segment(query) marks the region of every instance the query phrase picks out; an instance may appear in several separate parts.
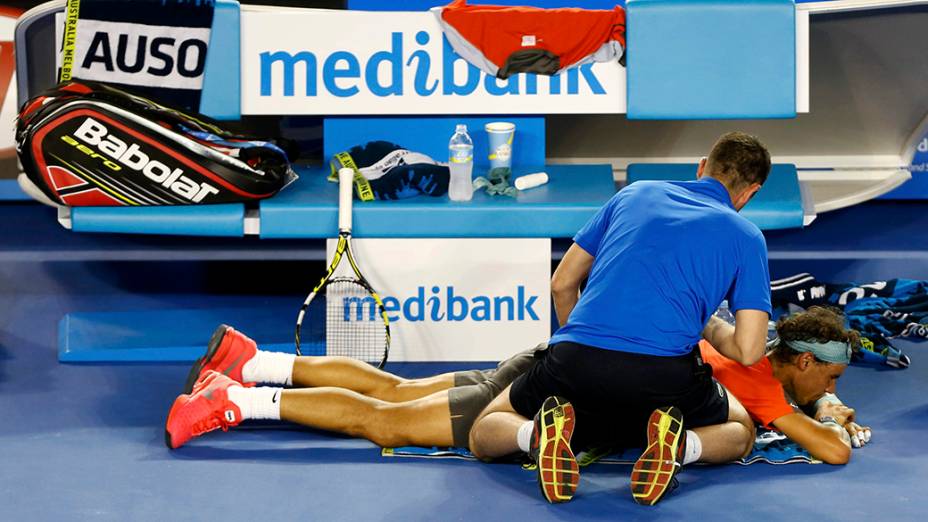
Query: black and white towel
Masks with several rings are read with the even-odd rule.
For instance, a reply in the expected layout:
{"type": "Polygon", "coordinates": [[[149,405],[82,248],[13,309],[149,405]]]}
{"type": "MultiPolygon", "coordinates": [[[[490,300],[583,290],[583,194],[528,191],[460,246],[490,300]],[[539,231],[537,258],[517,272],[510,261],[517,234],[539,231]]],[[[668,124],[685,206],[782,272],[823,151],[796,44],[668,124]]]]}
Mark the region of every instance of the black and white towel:
{"type": "Polygon", "coordinates": [[[214,8],[214,0],[69,0],[65,16],[77,14],[76,32],[69,32],[66,28],[62,52],[66,57],[70,51],[68,43],[73,43],[70,73],[72,79],[93,80],[124,87],[143,96],[150,97],[162,103],[198,112],[214,8]]]}

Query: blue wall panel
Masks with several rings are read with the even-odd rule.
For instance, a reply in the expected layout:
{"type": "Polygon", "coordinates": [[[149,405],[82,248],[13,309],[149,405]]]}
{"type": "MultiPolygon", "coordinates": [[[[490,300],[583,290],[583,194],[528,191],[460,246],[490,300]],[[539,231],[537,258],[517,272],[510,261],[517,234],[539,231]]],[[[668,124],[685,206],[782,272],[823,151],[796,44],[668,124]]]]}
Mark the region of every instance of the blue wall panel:
{"type": "Polygon", "coordinates": [[[207,53],[201,97],[200,112],[208,116],[222,120],[235,120],[240,118],[241,69],[240,20],[239,2],[235,0],[216,0],[213,24],[211,29],[209,46],[212,51],[207,53]]]}
{"type": "Polygon", "coordinates": [[[627,57],[628,77],[628,119],[793,118],[796,112],[795,59],[795,7],[791,0],[746,0],[737,2],[718,0],[636,0],[628,4],[627,57]]]}

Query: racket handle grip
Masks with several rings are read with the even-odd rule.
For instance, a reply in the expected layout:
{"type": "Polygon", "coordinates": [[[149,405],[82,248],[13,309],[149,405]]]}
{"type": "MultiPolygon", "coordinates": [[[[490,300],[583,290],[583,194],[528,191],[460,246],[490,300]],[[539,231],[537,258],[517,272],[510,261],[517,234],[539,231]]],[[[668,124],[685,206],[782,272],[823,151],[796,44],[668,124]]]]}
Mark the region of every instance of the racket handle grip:
{"type": "Polygon", "coordinates": [[[354,172],[353,168],[341,168],[338,173],[339,185],[339,201],[338,224],[340,232],[350,232],[352,227],[352,221],[351,217],[352,207],[352,199],[354,172]]]}

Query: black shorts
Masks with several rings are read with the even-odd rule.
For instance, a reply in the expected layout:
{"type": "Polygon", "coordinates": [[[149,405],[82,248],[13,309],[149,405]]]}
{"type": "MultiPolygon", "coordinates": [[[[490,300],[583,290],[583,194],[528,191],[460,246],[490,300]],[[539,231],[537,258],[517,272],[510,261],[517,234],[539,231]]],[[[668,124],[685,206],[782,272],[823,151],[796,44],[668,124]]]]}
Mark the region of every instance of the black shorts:
{"type": "Polygon", "coordinates": [[[470,430],[477,417],[492,400],[502,392],[517,377],[527,372],[536,362],[539,356],[546,348],[547,344],[541,344],[533,348],[518,353],[510,358],[499,363],[497,368],[488,370],[471,370],[454,373],[455,383],[454,387],[448,390],[449,407],[451,416],[453,440],[455,447],[468,447],[470,430]]]}
{"type": "Polygon", "coordinates": [[[663,357],[601,349],[563,341],[550,347],[543,358],[528,371],[514,380],[510,392],[510,401],[516,412],[531,420],[547,397],[557,395],[569,400],[575,408],[577,419],[573,442],[575,446],[642,446],[646,438],[647,419],[655,408],[673,405],[681,409],[686,429],[723,423],[728,419],[728,398],[726,389],[712,378],[711,367],[700,360],[697,350],[685,356],[663,357]]]}

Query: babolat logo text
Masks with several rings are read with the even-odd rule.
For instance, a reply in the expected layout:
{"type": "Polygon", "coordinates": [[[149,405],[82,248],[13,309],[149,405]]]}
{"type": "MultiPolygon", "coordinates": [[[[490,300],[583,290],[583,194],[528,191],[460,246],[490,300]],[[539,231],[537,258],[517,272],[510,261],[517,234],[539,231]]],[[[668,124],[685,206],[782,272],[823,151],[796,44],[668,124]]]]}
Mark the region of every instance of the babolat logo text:
{"type": "Polygon", "coordinates": [[[209,36],[209,28],[177,27],[131,24],[82,19],[77,33],[75,59],[73,75],[78,78],[144,86],[157,85],[161,87],[187,89],[200,89],[205,68],[209,36]]]}
{"type": "Polygon", "coordinates": [[[589,93],[606,96],[606,91],[593,71],[593,64],[586,64],[552,76],[539,77],[533,74],[515,75],[503,81],[487,75],[455,53],[448,42],[443,39],[440,63],[433,64],[432,56],[424,48],[433,38],[427,31],[419,31],[411,38],[404,32],[391,32],[387,48],[363,57],[348,51],[337,51],[325,56],[308,50],[294,51],[279,50],[260,52],[260,96],[318,96],[323,89],[331,95],[339,97],[351,97],[365,91],[379,97],[407,95],[407,75],[411,76],[414,94],[421,97],[451,95],[466,96],[480,89],[493,96],[549,94],[579,95],[583,83],[589,93]],[[455,66],[459,61],[467,64],[464,74],[455,66]]]}
{"type": "MultiPolygon", "coordinates": [[[[218,194],[217,188],[206,183],[199,183],[185,175],[181,168],[172,168],[159,161],[152,159],[135,143],[129,143],[112,134],[106,125],[88,116],[73,134],[73,139],[67,135],[62,138],[65,142],[75,146],[74,138],[98,150],[129,169],[142,173],[153,182],[194,203],[202,202],[209,194],[218,194]]],[[[122,170],[113,168],[113,162],[100,157],[104,164],[112,170],[122,170]]]]}
{"type": "MultiPolygon", "coordinates": [[[[535,309],[539,296],[526,295],[525,286],[516,286],[514,295],[478,296],[458,295],[453,285],[443,288],[432,286],[427,297],[426,287],[418,286],[415,295],[399,298],[390,296],[383,299],[384,308],[391,322],[402,320],[413,322],[426,321],[439,322],[443,321],[456,322],[468,320],[477,322],[486,321],[540,321],[539,317],[535,309]]],[[[372,321],[377,319],[376,308],[373,298],[346,297],[342,299],[343,321],[372,321]]]]}

